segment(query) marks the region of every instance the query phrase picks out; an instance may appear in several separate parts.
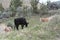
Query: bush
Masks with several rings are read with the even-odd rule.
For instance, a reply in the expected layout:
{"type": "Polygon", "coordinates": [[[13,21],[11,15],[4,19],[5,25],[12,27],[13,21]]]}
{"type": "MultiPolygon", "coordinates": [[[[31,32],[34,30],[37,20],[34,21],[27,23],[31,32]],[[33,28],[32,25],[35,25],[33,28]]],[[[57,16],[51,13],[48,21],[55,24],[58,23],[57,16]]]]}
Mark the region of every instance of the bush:
{"type": "Polygon", "coordinates": [[[48,25],[48,29],[52,31],[58,29],[60,30],[60,15],[55,15],[55,17],[53,17],[53,20],[52,18],[48,25]]]}
{"type": "Polygon", "coordinates": [[[31,0],[31,5],[33,9],[33,13],[38,13],[38,12],[37,9],[38,11],[37,6],[39,2],[39,0],[31,0]]]}
{"type": "Polygon", "coordinates": [[[46,5],[43,4],[42,3],[39,11],[40,15],[44,15],[48,14],[48,9],[46,5]]]}
{"type": "Polygon", "coordinates": [[[7,26],[12,28],[13,30],[14,24],[10,21],[8,21],[7,26]]]}
{"type": "Polygon", "coordinates": [[[1,12],[0,19],[5,18],[9,18],[10,16],[7,12],[3,12],[2,14],[1,12]]]}

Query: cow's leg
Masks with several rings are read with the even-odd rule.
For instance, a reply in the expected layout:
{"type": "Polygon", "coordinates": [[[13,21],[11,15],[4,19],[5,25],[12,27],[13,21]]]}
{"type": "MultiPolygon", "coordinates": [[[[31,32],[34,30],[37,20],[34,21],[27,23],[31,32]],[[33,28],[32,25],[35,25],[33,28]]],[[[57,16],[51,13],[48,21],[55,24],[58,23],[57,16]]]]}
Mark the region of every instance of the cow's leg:
{"type": "Polygon", "coordinates": [[[24,25],[21,25],[21,26],[23,30],[24,25]]]}
{"type": "Polygon", "coordinates": [[[27,24],[25,24],[25,27],[27,27],[27,24]]]}
{"type": "Polygon", "coordinates": [[[20,29],[18,29],[19,25],[16,25],[16,29],[18,30],[20,29]]]}

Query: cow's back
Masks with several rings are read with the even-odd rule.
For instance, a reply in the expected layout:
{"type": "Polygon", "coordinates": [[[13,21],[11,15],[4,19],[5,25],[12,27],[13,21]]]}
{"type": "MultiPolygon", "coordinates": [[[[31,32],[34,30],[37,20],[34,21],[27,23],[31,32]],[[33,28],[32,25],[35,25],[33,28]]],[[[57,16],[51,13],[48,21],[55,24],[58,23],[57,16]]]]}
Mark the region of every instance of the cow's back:
{"type": "Polygon", "coordinates": [[[20,24],[25,24],[26,23],[26,19],[24,18],[16,18],[14,21],[15,23],[20,24]]]}

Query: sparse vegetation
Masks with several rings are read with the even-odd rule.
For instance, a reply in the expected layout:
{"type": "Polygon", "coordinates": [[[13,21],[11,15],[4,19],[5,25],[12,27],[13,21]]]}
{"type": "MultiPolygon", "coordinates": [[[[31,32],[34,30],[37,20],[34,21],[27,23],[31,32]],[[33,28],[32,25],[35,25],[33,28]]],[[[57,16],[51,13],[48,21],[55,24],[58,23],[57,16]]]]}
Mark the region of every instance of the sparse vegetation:
{"type": "Polygon", "coordinates": [[[39,12],[41,16],[43,15],[47,15],[48,14],[48,10],[47,5],[41,4],[41,7],[39,12]]]}
{"type": "Polygon", "coordinates": [[[16,1],[18,0],[12,0],[10,6],[12,11],[16,11],[16,8],[20,6],[22,6],[22,1],[20,0],[16,1]]]}
{"type": "MultiPolygon", "coordinates": [[[[46,23],[40,22],[39,18],[41,17],[35,16],[31,16],[33,17],[29,18],[28,22],[29,20],[29,26],[26,28],[25,28],[22,30],[20,26],[19,31],[14,30],[16,31],[13,30],[12,32],[8,33],[7,33],[4,35],[5,34],[0,34],[1,35],[2,35],[4,36],[0,36],[0,39],[2,40],[6,39],[7,40],[15,40],[13,39],[18,40],[56,40],[57,36],[59,36],[60,35],[59,32],[60,28],[59,30],[53,30],[49,29],[53,27],[52,26],[48,26],[48,23],[50,25],[52,23],[44,22],[46,23]]],[[[9,23],[13,24],[13,19],[15,18],[11,18],[6,21],[3,21],[8,24],[9,23]]],[[[55,25],[54,23],[53,25],[55,25]]],[[[58,28],[58,27],[57,26],[57,28],[58,28]]]]}
{"type": "Polygon", "coordinates": [[[60,15],[55,15],[55,17],[50,21],[48,25],[51,30],[54,30],[59,29],[60,21],[60,15]]]}
{"type": "MultiPolygon", "coordinates": [[[[41,4],[40,9],[39,10],[37,9],[37,5],[39,3],[39,0],[36,1],[36,0],[31,0],[31,5],[32,7],[30,8],[28,6],[22,6],[22,1],[19,0],[13,0],[11,1],[11,5],[10,6],[11,7],[10,9],[12,9],[7,11],[5,10],[4,11],[0,13],[0,23],[4,23],[7,24],[7,26],[9,26],[13,28],[13,30],[11,32],[5,32],[4,33],[2,32],[2,33],[0,33],[0,40],[60,40],[60,27],[59,26],[60,26],[60,10],[48,10],[47,5],[41,4]],[[14,19],[23,16],[27,19],[27,21],[29,22],[29,24],[27,28],[25,27],[24,29],[21,29],[21,27],[19,27],[19,31],[16,30],[14,30],[14,27],[15,25],[14,25],[14,19]],[[45,17],[46,16],[46,17],[53,16],[55,14],[56,14],[55,17],[51,20],[49,22],[42,22],[40,20],[41,17],[45,17]],[[37,13],[35,16],[34,13],[37,13]],[[20,7],[20,9],[18,7],[20,7]],[[7,16],[9,17],[7,18],[7,16]],[[33,8],[33,11],[32,8],[33,8]],[[38,13],[40,13],[38,14],[38,13]],[[3,15],[4,14],[4,16],[3,15]],[[23,14],[21,15],[21,14],[23,14]],[[4,17],[4,16],[6,16],[4,17]],[[18,9],[18,10],[17,9],[18,9]],[[5,13],[4,13],[5,12],[5,13]],[[33,13],[32,12],[33,12],[33,13]],[[33,14],[33,15],[32,14],[33,14]],[[2,17],[1,16],[2,16],[2,17]]],[[[2,9],[4,9],[1,7],[2,9]]]]}
{"type": "Polygon", "coordinates": [[[39,4],[39,0],[31,0],[31,5],[33,9],[33,13],[37,13],[36,14],[38,13],[37,9],[38,11],[37,6],[38,2],[39,4]]]}

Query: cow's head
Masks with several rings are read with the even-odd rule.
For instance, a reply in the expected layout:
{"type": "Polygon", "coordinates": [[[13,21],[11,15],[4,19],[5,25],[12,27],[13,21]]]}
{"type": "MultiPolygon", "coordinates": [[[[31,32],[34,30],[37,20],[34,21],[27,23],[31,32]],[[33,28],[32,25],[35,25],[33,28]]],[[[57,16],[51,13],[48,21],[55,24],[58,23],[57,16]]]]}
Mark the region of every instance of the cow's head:
{"type": "Polygon", "coordinates": [[[25,26],[27,27],[29,23],[27,22],[25,26]]]}

